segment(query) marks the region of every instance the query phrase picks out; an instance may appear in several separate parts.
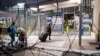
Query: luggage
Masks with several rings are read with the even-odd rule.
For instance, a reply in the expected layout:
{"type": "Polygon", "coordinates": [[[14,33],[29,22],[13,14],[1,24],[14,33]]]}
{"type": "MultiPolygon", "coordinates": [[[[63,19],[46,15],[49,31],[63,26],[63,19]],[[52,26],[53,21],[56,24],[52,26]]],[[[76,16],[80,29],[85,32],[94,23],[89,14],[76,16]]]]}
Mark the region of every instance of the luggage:
{"type": "Polygon", "coordinates": [[[45,42],[48,36],[48,33],[46,32],[42,33],[39,35],[39,40],[41,40],[41,42],[45,42]]]}

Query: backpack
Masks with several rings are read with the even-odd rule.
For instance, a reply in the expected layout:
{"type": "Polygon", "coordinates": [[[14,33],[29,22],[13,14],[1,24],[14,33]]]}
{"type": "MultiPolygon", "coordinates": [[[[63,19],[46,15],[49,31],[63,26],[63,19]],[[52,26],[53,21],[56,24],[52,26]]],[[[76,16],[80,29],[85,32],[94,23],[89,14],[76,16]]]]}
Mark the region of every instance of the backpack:
{"type": "Polygon", "coordinates": [[[9,34],[10,31],[11,33],[10,25],[7,30],[9,34]]]}

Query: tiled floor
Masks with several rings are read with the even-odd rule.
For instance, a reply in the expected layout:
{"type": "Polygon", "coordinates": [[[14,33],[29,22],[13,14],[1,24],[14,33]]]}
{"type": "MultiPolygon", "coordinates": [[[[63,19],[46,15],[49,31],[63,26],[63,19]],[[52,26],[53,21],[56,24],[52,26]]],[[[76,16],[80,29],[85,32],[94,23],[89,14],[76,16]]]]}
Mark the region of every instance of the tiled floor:
{"type": "MultiPolygon", "coordinates": [[[[66,51],[65,50],[67,51],[69,48],[70,43],[68,37],[69,36],[64,35],[58,36],[51,36],[51,39],[53,40],[48,40],[48,38],[46,42],[41,42],[38,40],[38,36],[37,35],[33,35],[29,36],[30,37],[26,40],[28,40],[28,46],[30,46],[34,44],[34,42],[35,44],[37,40],[38,44],[35,46],[40,48],[51,49],[49,50],[42,50],[49,53],[54,54],[58,56],[61,56],[62,54],[61,50],[62,51],[66,51]],[[49,51],[51,50],[56,50],[54,51],[49,51]],[[61,51],[58,51],[59,50],[61,51]]],[[[91,35],[93,36],[82,36],[82,46],[79,46],[78,38],[78,34],[76,37],[71,47],[73,47],[69,50],[72,51],[81,52],[90,54],[93,53],[100,53],[100,50],[97,50],[94,48],[98,46],[96,45],[90,45],[89,42],[95,42],[94,38],[95,38],[93,34],[91,35]]],[[[14,54],[14,56],[32,56],[32,54],[30,50],[27,50],[27,51],[14,54]]],[[[42,54],[39,56],[53,56],[51,55],[43,52],[39,52],[42,54]]],[[[76,35],[70,35],[69,38],[70,38],[71,42],[72,42],[75,36],[76,35]]],[[[36,56],[38,56],[39,51],[32,51],[34,52],[36,56]]],[[[7,41],[3,40],[6,42],[9,42],[9,40],[6,40],[7,41]]],[[[9,37],[5,38],[7,39],[9,37]]]]}

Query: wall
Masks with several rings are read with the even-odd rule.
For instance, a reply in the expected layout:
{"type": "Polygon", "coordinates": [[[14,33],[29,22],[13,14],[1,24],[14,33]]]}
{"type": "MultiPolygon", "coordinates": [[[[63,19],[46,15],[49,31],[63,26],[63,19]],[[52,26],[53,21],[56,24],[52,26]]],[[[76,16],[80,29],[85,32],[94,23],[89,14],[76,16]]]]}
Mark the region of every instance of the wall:
{"type": "Polygon", "coordinates": [[[96,35],[96,39],[97,39],[98,31],[97,29],[99,29],[100,30],[100,20],[99,20],[100,19],[100,0],[94,0],[94,11],[93,11],[93,30],[95,32],[96,35]],[[97,29],[96,29],[97,28],[97,29]]]}

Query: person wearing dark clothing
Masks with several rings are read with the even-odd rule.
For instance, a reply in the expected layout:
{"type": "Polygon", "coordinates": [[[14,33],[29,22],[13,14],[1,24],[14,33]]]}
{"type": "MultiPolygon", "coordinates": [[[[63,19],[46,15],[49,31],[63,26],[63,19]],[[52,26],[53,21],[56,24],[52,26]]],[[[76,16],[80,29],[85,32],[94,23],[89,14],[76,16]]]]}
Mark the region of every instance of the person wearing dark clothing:
{"type": "Polygon", "coordinates": [[[17,32],[17,30],[15,26],[15,22],[12,22],[11,26],[9,26],[10,32],[8,32],[11,39],[10,43],[8,43],[9,46],[11,44],[12,47],[13,45],[14,40],[15,42],[15,35],[17,32]]]}
{"type": "Polygon", "coordinates": [[[2,28],[0,28],[0,35],[2,32],[2,28]]]}
{"type": "Polygon", "coordinates": [[[49,23],[46,27],[47,31],[45,32],[47,32],[49,36],[49,40],[51,40],[51,24],[49,23]]]}
{"type": "Polygon", "coordinates": [[[2,28],[0,28],[0,37],[1,39],[2,28]]]}

